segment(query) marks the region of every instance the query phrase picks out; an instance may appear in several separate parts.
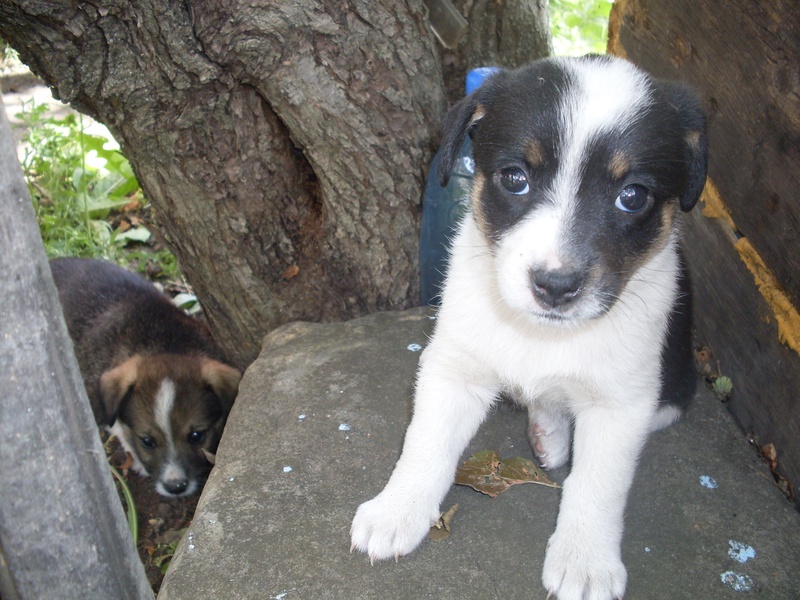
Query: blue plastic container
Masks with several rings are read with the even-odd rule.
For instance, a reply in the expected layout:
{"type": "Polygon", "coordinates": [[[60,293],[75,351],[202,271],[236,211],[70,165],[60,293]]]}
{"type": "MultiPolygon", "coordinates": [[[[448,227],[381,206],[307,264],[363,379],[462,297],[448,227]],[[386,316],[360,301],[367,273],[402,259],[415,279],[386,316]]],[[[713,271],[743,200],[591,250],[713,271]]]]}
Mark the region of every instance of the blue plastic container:
{"type": "MultiPolygon", "coordinates": [[[[439,296],[445,275],[451,242],[459,222],[468,209],[474,171],[471,140],[467,138],[460,150],[447,186],[442,188],[438,180],[438,167],[440,152],[436,153],[429,170],[423,201],[423,211],[420,238],[420,261],[421,304],[438,306],[440,302],[439,296]]],[[[466,94],[470,94],[482,84],[485,79],[498,69],[491,67],[472,69],[466,76],[466,94]]]]}

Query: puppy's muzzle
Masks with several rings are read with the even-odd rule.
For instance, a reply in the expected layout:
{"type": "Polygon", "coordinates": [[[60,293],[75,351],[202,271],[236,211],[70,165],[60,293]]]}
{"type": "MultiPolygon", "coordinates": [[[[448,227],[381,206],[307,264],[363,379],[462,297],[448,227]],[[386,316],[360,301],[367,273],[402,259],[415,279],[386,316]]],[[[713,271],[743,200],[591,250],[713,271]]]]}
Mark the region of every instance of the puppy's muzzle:
{"type": "Polygon", "coordinates": [[[175,496],[179,496],[187,491],[189,484],[188,478],[176,478],[162,481],[163,487],[168,493],[175,496]]]}
{"type": "Polygon", "coordinates": [[[529,273],[530,288],[537,302],[544,308],[554,309],[567,306],[575,301],[581,294],[584,288],[586,277],[585,273],[581,271],[562,269],[531,269],[529,273]]]}

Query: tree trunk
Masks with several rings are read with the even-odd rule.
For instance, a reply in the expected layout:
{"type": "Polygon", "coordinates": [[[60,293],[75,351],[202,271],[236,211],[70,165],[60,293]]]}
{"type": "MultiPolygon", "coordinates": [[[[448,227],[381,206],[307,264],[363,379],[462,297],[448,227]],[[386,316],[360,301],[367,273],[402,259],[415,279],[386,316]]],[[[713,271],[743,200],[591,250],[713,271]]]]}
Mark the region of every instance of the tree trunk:
{"type": "Polygon", "coordinates": [[[425,172],[438,138],[438,127],[446,107],[439,59],[421,2],[381,0],[250,2],[238,0],[200,0],[190,3],[118,0],[105,3],[17,0],[0,3],[0,34],[18,50],[22,59],[52,87],[56,96],[107,125],[120,143],[156,213],[167,240],[201,300],[218,341],[235,364],[244,367],[257,354],[263,334],[288,320],[328,320],[354,317],[370,311],[412,306],[418,299],[417,248],[418,216],[425,172]]]}
{"type": "Polygon", "coordinates": [[[548,0],[517,0],[509,2],[499,2],[495,0],[455,0],[454,4],[468,22],[468,28],[463,38],[456,48],[442,52],[443,75],[448,99],[453,102],[464,96],[464,74],[470,69],[483,66],[517,67],[552,54],[552,44],[549,21],[548,0]]]}

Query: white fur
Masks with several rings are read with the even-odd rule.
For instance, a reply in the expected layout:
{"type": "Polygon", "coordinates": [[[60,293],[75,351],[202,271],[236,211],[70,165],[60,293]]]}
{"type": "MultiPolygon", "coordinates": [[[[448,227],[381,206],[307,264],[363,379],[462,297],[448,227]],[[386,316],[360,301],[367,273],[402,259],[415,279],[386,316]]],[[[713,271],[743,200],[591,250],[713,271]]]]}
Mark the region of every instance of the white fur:
{"type": "MultiPolygon", "coordinates": [[[[179,463],[174,439],[172,433],[171,417],[174,406],[176,393],[174,382],[167,378],[162,381],[156,394],[154,413],[154,421],[164,434],[167,447],[167,457],[163,464],[162,468],[155,485],[156,491],[165,496],[172,497],[176,495],[171,493],[164,486],[165,482],[187,480],[187,475],[185,470],[179,463]]],[[[177,496],[184,496],[192,494],[196,489],[198,485],[197,481],[192,480],[188,482],[187,489],[177,496]]]]}
{"type": "Polygon", "coordinates": [[[609,313],[576,329],[561,329],[539,324],[509,307],[495,283],[495,260],[472,219],[466,219],[454,244],[453,256],[435,334],[421,358],[413,418],[407,432],[402,455],[383,493],[359,507],[352,526],[352,547],[367,552],[372,560],[406,555],[418,545],[439,515],[439,506],[452,483],[457,461],[502,389],[514,389],[529,407],[532,424],[542,414],[561,424],[551,444],[560,449],[553,467],[561,466],[567,457],[569,429],[562,426],[566,414],[575,419],[574,466],[565,484],[558,525],[548,547],[543,578],[545,586],[562,598],[581,598],[588,581],[600,586],[590,598],[622,597],[627,577],[620,559],[624,504],[639,454],[657,410],[661,345],[652,341],[664,338],[669,310],[675,298],[676,248],[671,244],[640,269],[609,313]],[[467,302],[453,302],[450,298],[468,298],[467,302]],[[593,490],[588,496],[579,490],[593,490]]]}
{"type": "Polygon", "coordinates": [[[130,468],[135,472],[143,476],[149,476],[149,473],[138,457],[137,452],[129,438],[132,434],[129,428],[122,424],[121,420],[117,418],[111,427],[105,427],[109,434],[115,436],[125,451],[132,457],[133,463],[130,468]]]}
{"type": "MultiPolygon", "coordinates": [[[[542,578],[547,590],[563,600],[622,598],[628,578],[620,557],[624,507],[639,455],[649,433],[677,418],[675,409],[657,410],[662,346],[671,310],[677,295],[677,240],[675,235],[635,272],[610,310],[598,318],[601,304],[589,285],[567,317],[572,317],[562,328],[545,321],[547,309],[533,300],[528,281],[529,268],[569,263],[568,237],[577,177],[586,143],[592,134],[634,117],[639,105],[630,102],[642,77],[623,62],[614,67],[581,73],[576,95],[565,100],[564,123],[571,144],[552,190],[553,201],[529,215],[491,247],[471,217],[464,220],[456,237],[435,333],[420,362],[413,417],[405,437],[403,452],[383,492],[358,508],[351,529],[352,547],[367,553],[373,561],[411,553],[440,514],[439,507],[452,482],[459,458],[502,390],[512,391],[529,408],[530,434],[538,457],[549,469],[563,465],[569,457],[571,425],[574,429],[572,470],[565,482],[556,530],[549,541],[542,578]],[[598,77],[612,77],[619,94],[599,92],[598,77]]],[[[581,69],[568,62],[568,69],[581,69]]]]}

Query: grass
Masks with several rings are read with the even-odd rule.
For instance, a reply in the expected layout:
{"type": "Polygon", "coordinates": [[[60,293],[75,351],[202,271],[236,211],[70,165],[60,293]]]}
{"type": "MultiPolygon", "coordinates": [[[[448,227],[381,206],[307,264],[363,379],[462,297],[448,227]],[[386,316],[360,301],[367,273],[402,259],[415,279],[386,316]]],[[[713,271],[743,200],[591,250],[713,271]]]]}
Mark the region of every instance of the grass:
{"type": "Polygon", "coordinates": [[[125,479],[114,466],[109,463],[109,467],[120,491],[124,499],[126,515],[130,531],[134,542],[134,546],[138,548],[138,515],[132,493],[125,479]]]}

